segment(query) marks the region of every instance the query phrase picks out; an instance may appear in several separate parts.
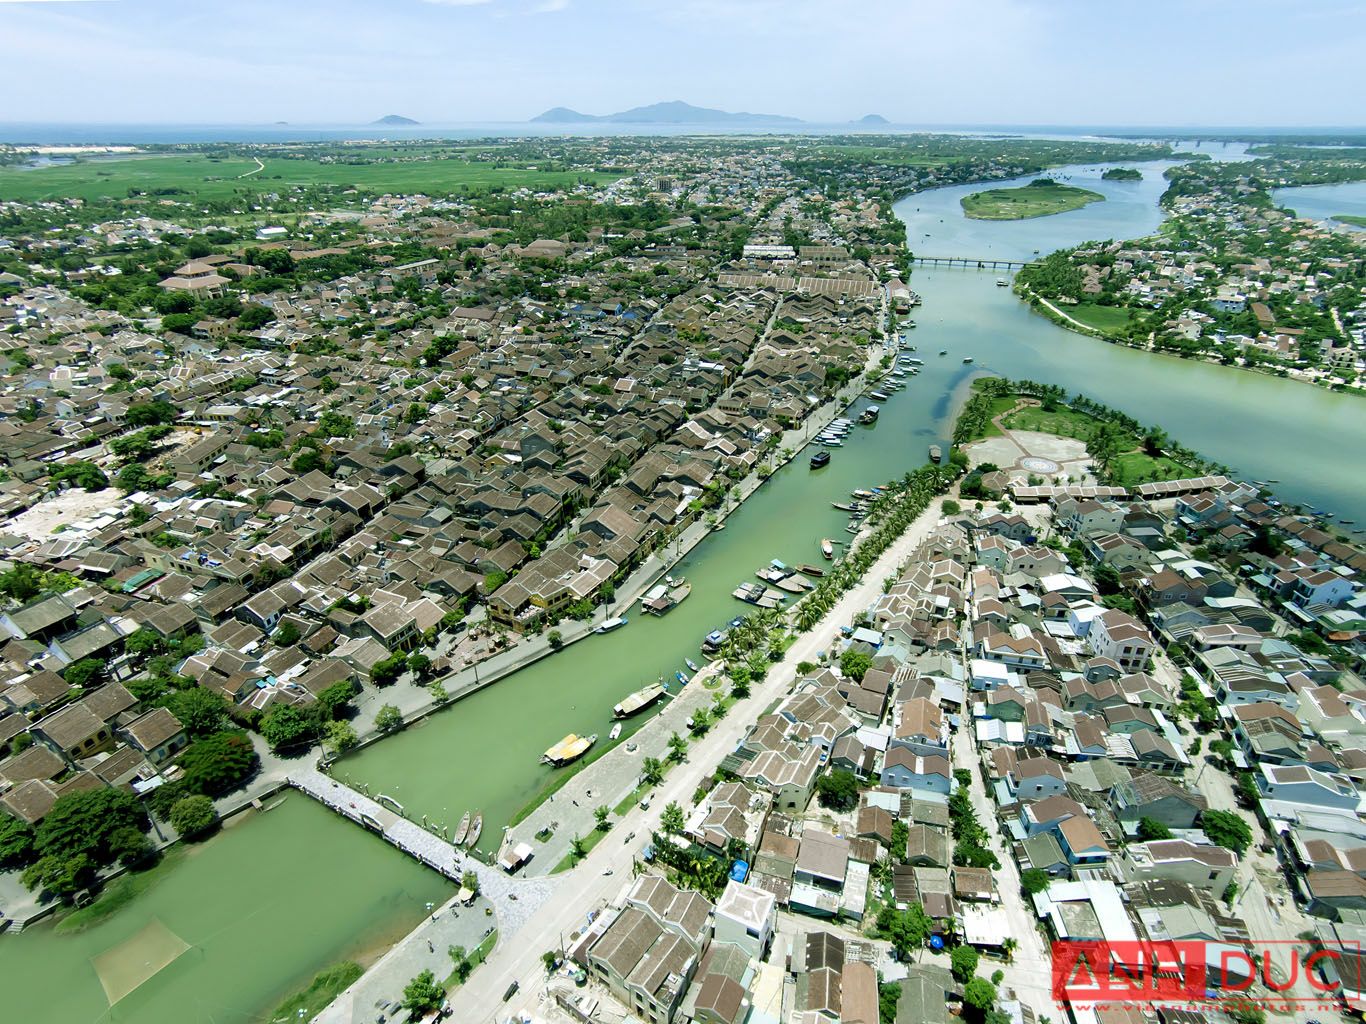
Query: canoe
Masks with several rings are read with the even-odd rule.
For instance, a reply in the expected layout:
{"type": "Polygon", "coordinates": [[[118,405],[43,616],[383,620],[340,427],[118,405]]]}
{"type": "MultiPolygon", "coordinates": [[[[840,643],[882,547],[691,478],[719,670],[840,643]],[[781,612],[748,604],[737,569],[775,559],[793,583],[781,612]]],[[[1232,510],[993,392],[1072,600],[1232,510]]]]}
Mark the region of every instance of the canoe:
{"type": "Polygon", "coordinates": [[[463,845],[468,835],[471,822],[471,816],[470,812],[466,812],[458,825],[452,838],[453,845],[458,846],[463,845]]]}
{"type": "Polygon", "coordinates": [[[483,822],[482,819],[482,814],[476,814],[471,825],[470,831],[466,841],[466,846],[471,849],[475,847],[481,835],[483,822]]]}

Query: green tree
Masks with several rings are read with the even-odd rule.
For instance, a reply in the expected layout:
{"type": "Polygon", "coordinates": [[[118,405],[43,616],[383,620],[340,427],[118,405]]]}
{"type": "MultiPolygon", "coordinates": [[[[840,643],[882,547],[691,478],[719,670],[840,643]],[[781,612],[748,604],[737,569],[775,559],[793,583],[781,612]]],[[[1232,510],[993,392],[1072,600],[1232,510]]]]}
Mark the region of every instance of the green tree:
{"type": "Polygon", "coordinates": [[[198,686],[175,691],[160,701],[180,722],[190,738],[202,738],[218,732],[222,729],[229,710],[228,702],[219,694],[198,686]]]}
{"type": "Polygon", "coordinates": [[[444,1000],[445,992],[441,985],[437,983],[432,971],[424,970],[411,980],[405,987],[402,1001],[402,1005],[412,1019],[416,1020],[438,1009],[444,1000]]]}
{"type": "Polygon", "coordinates": [[[6,870],[24,866],[32,859],[34,851],[34,836],[32,828],[27,824],[14,816],[0,811],[0,869],[6,870]]]}
{"type": "Polygon", "coordinates": [[[1165,824],[1153,818],[1145,816],[1140,819],[1137,828],[1137,836],[1141,841],[1163,840],[1172,838],[1172,832],[1165,824]]]}
{"type": "Polygon", "coordinates": [[[335,719],[342,717],[348,708],[355,695],[356,687],[350,679],[341,679],[320,691],[318,695],[318,703],[328,718],[335,719]]]}
{"type": "Polygon", "coordinates": [[[458,982],[462,984],[466,982],[472,973],[474,966],[469,959],[467,952],[463,946],[449,946],[448,953],[454,967],[452,972],[458,982]]]}
{"type": "Polygon", "coordinates": [[[570,851],[572,856],[575,860],[579,860],[586,856],[588,851],[588,846],[586,840],[577,834],[571,837],[570,844],[570,851]]]}
{"type": "Polygon", "coordinates": [[[684,760],[688,746],[688,740],[676,732],[668,738],[669,753],[668,759],[673,762],[678,763],[684,760]]]}
{"type": "Polygon", "coordinates": [[[146,851],[145,832],[148,826],[147,817],[132,792],[110,788],[76,791],[59,797],[35,831],[32,849],[37,858],[24,874],[24,883],[32,889],[47,889],[65,897],[93,884],[96,870],[118,860],[130,859],[146,851]]]}
{"type": "Polygon", "coordinates": [[[1208,810],[1202,813],[1200,821],[1201,828],[1212,843],[1234,851],[1240,855],[1246,852],[1252,841],[1253,835],[1250,827],[1242,816],[1234,812],[1215,810],[1208,810]]]}
{"type": "Polygon", "coordinates": [[[559,651],[564,645],[564,641],[562,633],[558,630],[551,630],[547,636],[548,643],[552,651],[559,651]]]}
{"type": "Polygon", "coordinates": [[[292,622],[285,620],[275,631],[272,638],[279,647],[290,647],[297,643],[302,637],[301,629],[292,622]]]}
{"type": "Polygon", "coordinates": [[[963,992],[963,1001],[965,1005],[977,1011],[979,1015],[984,1014],[994,1006],[997,993],[995,986],[988,980],[978,977],[974,977],[966,982],[963,992]]]}
{"type": "Polygon", "coordinates": [[[825,808],[840,811],[848,811],[857,806],[859,795],[859,787],[857,777],[851,772],[845,769],[835,769],[817,778],[817,792],[820,805],[825,808]]]}
{"type": "Polygon", "coordinates": [[[548,950],[542,954],[541,960],[548,974],[554,973],[561,960],[559,952],[554,950],[548,950]]]}
{"type": "Polygon", "coordinates": [[[124,418],[127,424],[134,427],[142,427],[160,424],[174,424],[178,414],[176,408],[170,403],[163,400],[157,400],[150,402],[130,405],[126,410],[124,418]]]}
{"type": "Polygon", "coordinates": [[[845,676],[860,682],[872,664],[872,656],[866,652],[855,649],[851,649],[844,652],[840,659],[840,668],[845,676]]]}
{"type": "Polygon", "coordinates": [[[663,830],[670,835],[677,836],[682,834],[686,825],[686,819],[682,807],[675,801],[670,801],[661,813],[660,823],[663,830]]]}
{"type": "Polygon", "coordinates": [[[651,785],[657,785],[664,777],[664,765],[658,758],[646,756],[642,764],[642,777],[645,782],[651,785]]]}
{"type": "Polygon", "coordinates": [[[424,682],[428,679],[432,671],[432,663],[429,656],[416,650],[407,657],[407,668],[419,683],[424,682]]]}
{"type": "Polygon", "coordinates": [[[477,896],[480,892],[480,885],[478,873],[468,870],[462,873],[461,884],[463,889],[467,889],[477,896]]]}
{"type": "Polygon", "coordinates": [[[401,653],[395,653],[377,662],[371,668],[371,680],[378,687],[388,686],[395,682],[407,668],[407,657],[401,653]]]}
{"type": "Polygon", "coordinates": [[[404,724],[404,718],[402,712],[395,706],[391,704],[385,704],[378,711],[375,722],[376,728],[385,733],[392,733],[402,728],[404,724]]]}
{"type": "Polygon", "coordinates": [[[175,803],[170,812],[169,823],[183,838],[192,839],[202,836],[212,829],[218,819],[213,803],[207,796],[193,795],[184,797],[175,803]]]}
{"type": "Polygon", "coordinates": [[[601,805],[594,810],[594,815],[597,829],[606,833],[610,828],[609,820],[610,816],[610,809],[605,805],[601,805]]]}
{"type": "Polygon", "coordinates": [[[912,903],[904,912],[891,905],[884,905],[878,914],[876,921],[879,935],[889,940],[898,959],[905,961],[927,941],[932,931],[932,922],[920,904],[912,903]]]}
{"type": "Polygon", "coordinates": [[[239,731],[224,731],[215,733],[193,742],[182,752],[178,763],[184,773],[183,780],[189,792],[215,797],[219,797],[243,784],[254,775],[259,766],[259,759],[247,735],[239,731]]]}
{"type": "Polygon", "coordinates": [[[953,949],[950,956],[950,968],[953,975],[960,983],[965,983],[975,975],[979,960],[979,955],[977,950],[971,946],[963,945],[953,949]]]}
{"type": "Polygon", "coordinates": [[[317,719],[291,705],[277,704],[267,711],[260,724],[261,734],[276,751],[299,747],[310,743],[317,737],[318,726],[317,719]]]}
{"type": "Polygon", "coordinates": [[[347,721],[335,720],[327,723],[324,734],[324,746],[334,754],[339,754],[355,747],[358,742],[358,738],[355,728],[347,721]]]}
{"type": "Polygon", "coordinates": [[[897,1016],[897,1011],[901,993],[901,986],[897,983],[880,983],[878,987],[879,1009],[879,1024],[894,1024],[897,1016]]]}
{"type": "Polygon", "coordinates": [[[70,686],[83,688],[92,685],[96,685],[105,672],[107,667],[104,662],[94,658],[84,658],[73,663],[64,670],[63,677],[70,686]]]}
{"type": "Polygon", "coordinates": [[[1050,881],[1048,874],[1043,869],[1031,868],[1022,872],[1020,877],[1022,890],[1030,896],[1044,891],[1049,887],[1050,881]]]}

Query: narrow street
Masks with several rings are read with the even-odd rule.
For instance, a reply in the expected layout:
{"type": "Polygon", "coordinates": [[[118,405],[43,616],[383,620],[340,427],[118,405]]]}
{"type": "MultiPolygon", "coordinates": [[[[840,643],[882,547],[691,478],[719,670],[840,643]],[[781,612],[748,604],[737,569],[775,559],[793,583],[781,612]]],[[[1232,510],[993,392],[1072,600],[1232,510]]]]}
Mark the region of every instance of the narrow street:
{"type": "Polygon", "coordinates": [[[830,649],[841,628],[882,593],[882,579],[895,572],[939,520],[942,499],[935,499],[927,509],[866,573],[862,582],[844,595],[816,627],[799,637],[782,661],[701,740],[692,743],[686,762],[673,768],[653,794],[649,811],[636,807],[627,812],[585,860],[565,876],[562,895],[532,917],[518,942],[499,946],[491,957],[450,999],[455,1020],[472,1022],[536,1009],[545,990],[546,973],[540,959],[546,950],[563,948],[571,934],[585,925],[589,913],[612,902],[631,884],[633,860],[658,823],[662,808],[673,800],[688,808],[697,785],[741,739],[773,702],[788,692],[795,680],[797,663],[817,660],[818,652],[830,649]],[[515,980],[519,991],[504,1005],[501,999],[515,980]],[[633,833],[636,837],[628,845],[624,836],[633,833]]]}

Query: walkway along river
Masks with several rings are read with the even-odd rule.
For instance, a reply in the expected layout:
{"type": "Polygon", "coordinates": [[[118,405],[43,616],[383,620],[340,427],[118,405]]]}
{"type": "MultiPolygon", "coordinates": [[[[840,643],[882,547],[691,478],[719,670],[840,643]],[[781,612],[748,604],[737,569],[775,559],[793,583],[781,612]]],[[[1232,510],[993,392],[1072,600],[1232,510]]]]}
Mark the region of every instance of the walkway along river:
{"type": "MultiPolygon", "coordinates": [[[[969,375],[982,369],[1061,384],[1169,429],[1179,440],[1258,479],[1279,478],[1281,494],[1366,521],[1366,475],[1359,450],[1343,440],[1366,436],[1366,402],[1283,380],[1130,350],[1068,332],[1033,314],[1010,290],[993,286],[997,271],[919,269],[912,284],[925,300],[911,336],[927,366],[886,403],[875,427],[857,428],[826,469],[811,471],[803,458],[781,470],[676,569],[694,582],[692,598],[659,620],[630,611],[627,628],[575,644],[338,765],[337,775],[395,796],[411,814],[454,826],[466,809],[484,811],[484,849],[496,847],[505,823],[551,778],[537,757],[568,731],[607,734],[613,704],[637,687],[683,668],[704,634],[749,609],[728,595],[772,557],[791,563],[818,561],[820,537],[844,538],[845,516],[830,507],[853,489],[898,476],[923,462],[928,443],[946,444],[953,397],[969,375]]],[[[34,1021],[244,1021],[335,957],[416,920],[424,899],[439,899],[450,887],[377,839],[296,797],[258,820],[246,819],[185,859],[158,886],[105,924],[77,937],[58,936],[48,927],[0,940],[0,981],[21,1018],[34,1021]],[[159,916],[194,947],[110,1013],[89,960],[159,916]]],[[[966,221],[957,202],[964,192],[1003,184],[960,186],[913,195],[898,205],[913,247],[940,255],[969,254],[1021,258],[1091,238],[1138,237],[1160,224],[1161,164],[1143,164],[1144,182],[1103,182],[1098,167],[1060,168],[1054,176],[1104,193],[1109,201],[1058,216],[1018,222],[966,221]]],[[[627,742],[642,719],[629,722],[619,742],[627,742]]]]}

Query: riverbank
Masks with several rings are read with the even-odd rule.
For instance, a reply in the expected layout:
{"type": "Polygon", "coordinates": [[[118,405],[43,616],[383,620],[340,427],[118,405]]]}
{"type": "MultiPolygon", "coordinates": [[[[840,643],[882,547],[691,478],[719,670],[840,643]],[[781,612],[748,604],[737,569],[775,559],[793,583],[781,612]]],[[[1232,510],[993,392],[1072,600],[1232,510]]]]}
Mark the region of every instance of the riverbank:
{"type": "Polygon", "coordinates": [[[1157,355],[1168,355],[1187,361],[1227,367],[1292,381],[1343,394],[1366,397],[1366,382],[1351,386],[1339,383],[1328,383],[1322,375],[1294,368],[1264,363],[1226,362],[1217,354],[1203,353],[1197,355],[1184,352],[1163,351],[1154,347],[1151,337],[1146,345],[1135,344],[1075,319],[1051,301],[1039,295],[1025,285],[1017,282],[1013,290],[1033,311],[1056,325],[1072,332],[1126,348],[1157,355]]]}

